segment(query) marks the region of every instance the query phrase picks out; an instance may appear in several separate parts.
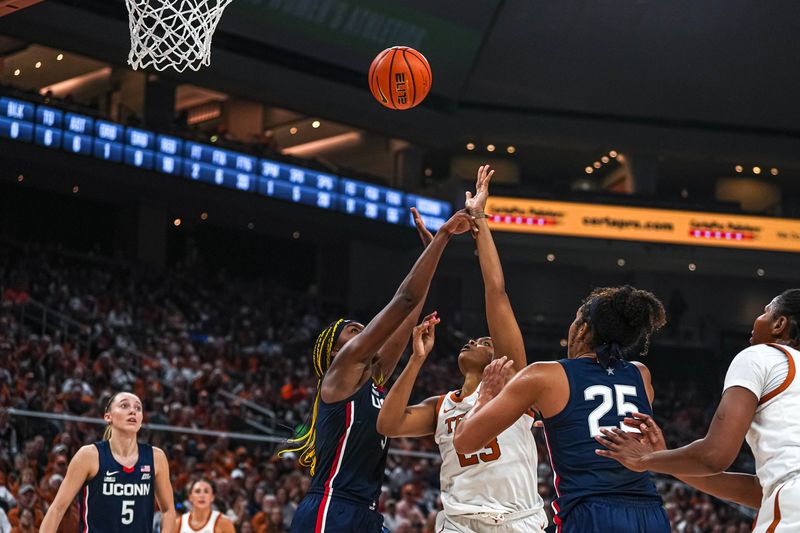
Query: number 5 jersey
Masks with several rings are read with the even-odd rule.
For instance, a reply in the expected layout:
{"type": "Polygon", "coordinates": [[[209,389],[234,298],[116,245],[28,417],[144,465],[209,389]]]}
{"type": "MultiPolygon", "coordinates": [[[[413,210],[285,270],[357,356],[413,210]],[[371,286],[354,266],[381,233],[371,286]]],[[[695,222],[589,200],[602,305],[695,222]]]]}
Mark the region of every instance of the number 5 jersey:
{"type": "Polygon", "coordinates": [[[138,443],[139,456],[137,463],[131,468],[124,467],[114,459],[108,440],[94,443],[98,451],[99,467],[97,474],[85,483],[79,495],[80,501],[80,533],[152,533],[154,513],[154,462],[152,445],[138,443]]]}
{"type": "Polygon", "coordinates": [[[440,397],[437,407],[437,423],[435,433],[435,441],[439,446],[442,462],[440,477],[441,485],[441,498],[446,516],[471,515],[497,515],[526,512],[537,512],[543,509],[543,501],[538,493],[537,466],[537,447],[532,433],[533,413],[523,415],[483,449],[474,454],[457,454],[453,442],[456,424],[475,406],[481,385],[469,396],[461,398],[459,390],[440,397]]]}

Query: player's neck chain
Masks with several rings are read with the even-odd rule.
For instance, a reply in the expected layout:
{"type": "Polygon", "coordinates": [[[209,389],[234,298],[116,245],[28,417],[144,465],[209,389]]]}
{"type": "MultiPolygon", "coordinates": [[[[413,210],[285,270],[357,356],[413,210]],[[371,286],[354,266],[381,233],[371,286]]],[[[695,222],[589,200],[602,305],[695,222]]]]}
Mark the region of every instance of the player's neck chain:
{"type": "Polygon", "coordinates": [[[585,352],[576,356],[575,359],[582,358],[588,358],[597,359],[596,353],[592,352],[585,352]]]}

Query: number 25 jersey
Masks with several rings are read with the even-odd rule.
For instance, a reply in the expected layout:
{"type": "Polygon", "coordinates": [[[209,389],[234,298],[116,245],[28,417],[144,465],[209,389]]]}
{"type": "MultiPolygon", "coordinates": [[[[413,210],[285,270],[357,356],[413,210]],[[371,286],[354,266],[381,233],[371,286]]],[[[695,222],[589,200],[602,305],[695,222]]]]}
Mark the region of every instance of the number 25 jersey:
{"type": "Polygon", "coordinates": [[[634,411],[653,415],[639,368],[630,362],[618,362],[606,370],[592,358],[560,359],[569,383],[569,401],[559,414],[543,420],[554,474],[554,481],[557,498],[553,503],[557,523],[565,518],[569,512],[581,499],[591,496],[626,496],[649,501],[661,501],[649,473],[632,472],[615,460],[599,456],[594,451],[603,447],[593,437],[601,434],[600,428],[619,428],[629,431],[639,431],[622,425],[623,418],[634,411]]]}
{"type": "Polygon", "coordinates": [[[537,447],[531,430],[534,419],[529,413],[523,415],[483,449],[474,454],[457,454],[453,441],[456,425],[475,405],[480,391],[480,385],[472,395],[462,398],[459,391],[449,393],[441,397],[437,409],[437,421],[434,439],[439,446],[442,462],[440,477],[442,502],[445,513],[449,516],[476,514],[500,514],[542,510],[544,504],[538,493],[537,468],[537,447]]]}
{"type": "Polygon", "coordinates": [[[108,440],[94,443],[98,451],[99,467],[97,474],[85,483],[79,495],[80,501],[80,524],[79,533],[152,533],[154,513],[154,462],[152,445],[138,443],[139,457],[137,463],[131,468],[124,467],[113,458],[108,440]]]}

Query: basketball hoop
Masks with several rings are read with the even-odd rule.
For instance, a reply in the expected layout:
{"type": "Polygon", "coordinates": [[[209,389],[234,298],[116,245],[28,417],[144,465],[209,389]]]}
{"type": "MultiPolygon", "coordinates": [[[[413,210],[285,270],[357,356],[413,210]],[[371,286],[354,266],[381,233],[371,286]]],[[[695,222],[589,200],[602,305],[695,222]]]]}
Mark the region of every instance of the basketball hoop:
{"type": "Polygon", "coordinates": [[[128,62],[134,70],[141,69],[151,66],[160,72],[170,67],[181,73],[188,68],[196,71],[210,64],[212,38],[224,10],[232,0],[126,0],[129,17],[131,40],[131,47],[128,62]]]}

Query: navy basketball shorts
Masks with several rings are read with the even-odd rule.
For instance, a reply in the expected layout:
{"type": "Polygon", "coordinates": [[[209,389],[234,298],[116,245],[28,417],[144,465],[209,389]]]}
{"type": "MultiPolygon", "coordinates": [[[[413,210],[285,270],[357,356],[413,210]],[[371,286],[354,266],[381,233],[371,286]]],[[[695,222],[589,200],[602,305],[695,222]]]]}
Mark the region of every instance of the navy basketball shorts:
{"type": "Polygon", "coordinates": [[[585,499],[578,503],[569,513],[557,529],[558,533],[671,533],[671,528],[668,517],[660,501],[640,498],[619,496],[598,496],[585,499]]]}
{"type": "Polygon", "coordinates": [[[302,500],[295,513],[290,529],[290,533],[383,533],[387,531],[383,526],[383,516],[379,513],[362,504],[358,504],[340,499],[329,499],[319,495],[309,494],[302,500]]]}

